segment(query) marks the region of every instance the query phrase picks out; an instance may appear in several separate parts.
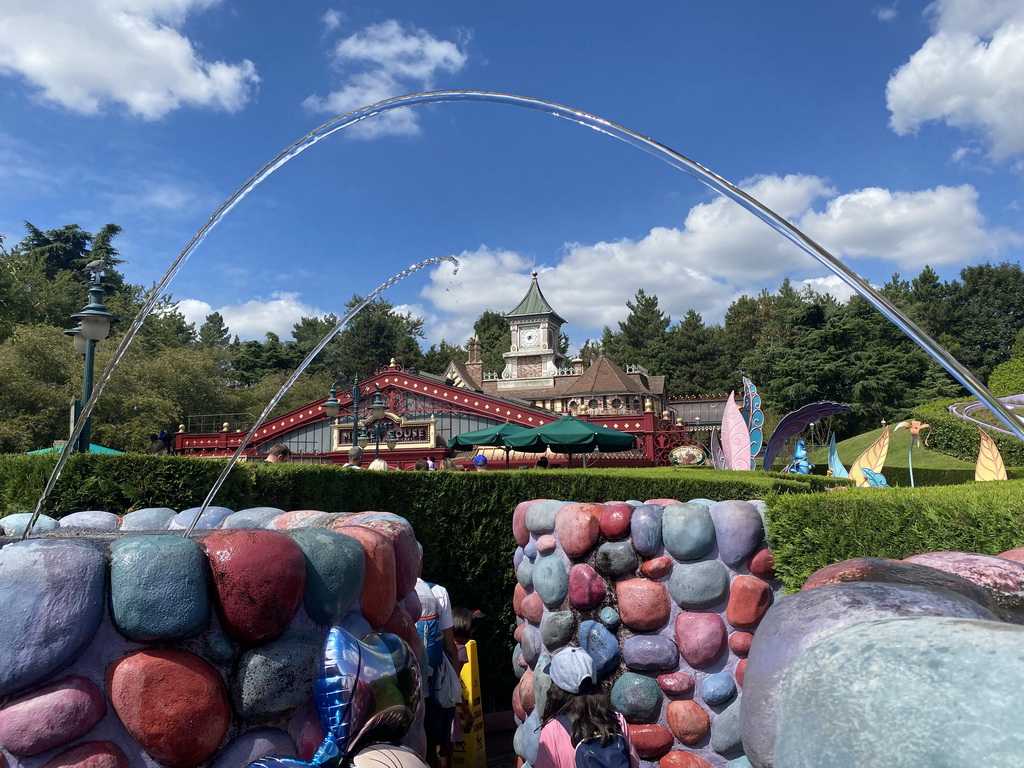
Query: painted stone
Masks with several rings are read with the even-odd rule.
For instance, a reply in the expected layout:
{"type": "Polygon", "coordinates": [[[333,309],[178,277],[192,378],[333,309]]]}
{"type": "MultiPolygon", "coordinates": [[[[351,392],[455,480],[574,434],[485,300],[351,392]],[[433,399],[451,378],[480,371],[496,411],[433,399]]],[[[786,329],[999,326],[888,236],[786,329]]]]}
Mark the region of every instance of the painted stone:
{"type": "Polygon", "coordinates": [[[517,685],[521,704],[526,713],[532,712],[535,706],[534,675],[533,671],[527,670],[517,685]]]}
{"type": "Polygon", "coordinates": [[[595,560],[595,566],[598,572],[610,576],[621,576],[635,572],[638,564],[636,553],[630,542],[626,541],[604,542],[598,548],[595,560]]]}
{"type": "Polygon", "coordinates": [[[525,660],[523,657],[523,651],[521,643],[517,643],[512,653],[512,664],[513,670],[517,677],[520,677],[524,674],[527,667],[525,660]]]}
{"type": "Polygon", "coordinates": [[[518,622],[513,635],[515,642],[520,643],[522,638],[522,634],[525,629],[526,623],[522,619],[517,619],[518,622]]]}
{"type": "Polygon", "coordinates": [[[636,508],[633,512],[630,523],[631,536],[633,545],[636,550],[642,557],[647,558],[655,556],[662,549],[662,526],[663,506],[655,503],[648,503],[636,508]]]}
{"type": "Polygon", "coordinates": [[[526,527],[531,533],[539,535],[553,533],[555,528],[555,521],[558,510],[565,505],[565,502],[554,500],[538,500],[530,504],[526,512],[526,527]]]}
{"type": "Polygon", "coordinates": [[[513,565],[514,569],[518,570],[518,569],[525,558],[525,552],[522,546],[516,548],[513,558],[513,565]]]}
{"type": "Polygon", "coordinates": [[[411,617],[402,605],[396,603],[392,614],[382,628],[384,632],[395,634],[407,643],[413,652],[414,656],[418,658],[420,653],[423,649],[422,640],[417,629],[416,620],[411,617]]]}
{"type": "Polygon", "coordinates": [[[566,645],[572,636],[575,619],[573,612],[569,611],[554,611],[545,613],[540,622],[541,639],[545,647],[552,651],[566,645]]]}
{"type": "Polygon", "coordinates": [[[227,732],[230,721],[230,710],[224,685],[216,670],[200,658],[183,650],[140,650],[118,659],[109,667],[107,677],[107,697],[125,728],[151,757],[173,768],[189,768],[205,761],[217,750],[227,732]]]}
{"type": "Polygon", "coordinates": [[[226,664],[232,661],[235,655],[235,647],[227,636],[221,632],[211,632],[203,635],[201,641],[201,645],[204,656],[209,660],[218,664],[226,664]]]}
{"type": "Polygon", "coordinates": [[[619,627],[621,623],[621,618],[619,613],[613,607],[607,606],[602,608],[599,614],[599,620],[606,626],[613,631],[619,627]]]}
{"type": "Polygon", "coordinates": [[[529,507],[536,501],[534,500],[520,502],[516,507],[513,514],[512,525],[513,536],[516,542],[519,547],[524,547],[529,540],[530,536],[530,531],[526,524],[526,514],[529,507]]]}
{"type": "Polygon", "coordinates": [[[699,560],[710,553],[715,543],[715,527],[707,506],[696,503],[689,502],[666,505],[662,517],[663,539],[666,550],[676,559],[682,561],[699,560]]]}
{"type": "Polygon", "coordinates": [[[246,528],[261,528],[272,519],[279,515],[284,514],[284,510],[272,507],[254,507],[238,511],[226,518],[221,525],[221,529],[246,528]]]}
{"type": "Polygon", "coordinates": [[[522,585],[517,583],[515,586],[513,593],[513,609],[516,616],[522,618],[522,602],[525,598],[527,593],[526,592],[522,585]]]}
{"type": "Polygon", "coordinates": [[[641,571],[644,576],[650,579],[655,580],[662,579],[670,574],[673,566],[672,558],[666,556],[662,556],[645,561],[641,567],[641,571]]]}
{"type": "Polygon", "coordinates": [[[637,578],[619,582],[616,586],[616,595],[620,618],[625,625],[634,631],[645,632],[659,629],[668,622],[671,610],[671,604],[668,591],[663,583],[637,578]]]}
{"type": "Polygon", "coordinates": [[[296,710],[308,701],[312,693],[313,675],[316,663],[320,656],[321,643],[317,634],[310,630],[290,629],[276,640],[246,652],[239,661],[233,693],[236,710],[244,719],[262,721],[294,714],[296,710]]]}
{"type": "Polygon", "coordinates": [[[729,761],[726,765],[726,768],[753,768],[753,767],[748,758],[744,755],[729,761]]]}
{"type": "Polygon", "coordinates": [[[737,698],[716,716],[713,722],[711,732],[711,746],[714,751],[723,756],[730,756],[742,751],[742,745],[739,726],[739,715],[741,699],[737,698]]]}
{"type": "Polygon", "coordinates": [[[235,512],[225,507],[210,505],[199,515],[200,507],[195,507],[184,510],[179,513],[169,522],[168,530],[185,530],[199,517],[193,529],[199,531],[208,531],[217,529],[226,518],[235,512]]]}
{"type": "Polygon", "coordinates": [[[673,736],[667,728],[656,724],[634,724],[628,726],[628,730],[630,741],[641,760],[656,760],[664,756],[670,751],[673,744],[673,736]]]}
{"type": "Polygon", "coordinates": [[[674,673],[659,675],[656,679],[660,689],[666,694],[672,696],[681,696],[689,693],[694,690],[695,684],[694,677],[688,673],[680,671],[674,673]]]}
{"type": "Polygon", "coordinates": [[[764,530],[761,517],[756,507],[744,501],[731,500],[718,502],[710,506],[709,511],[714,525],[720,559],[734,568],[751,556],[764,540],[764,530]]]}
{"type": "Polygon", "coordinates": [[[539,714],[536,710],[523,722],[514,735],[513,744],[516,753],[531,765],[535,764],[539,745],[539,735],[541,728],[539,714]]]}
{"type": "Polygon", "coordinates": [[[695,700],[675,700],[668,703],[666,715],[666,721],[671,732],[679,741],[688,746],[695,746],[706,738],[710,732],[711,723],[709,714],[695,700]]]}
{"type": "Polygon", "coordinates": [[[260,758],[273,756],[277,757],[294,758],[298,757],[295,746],[287,733],[277,729],[260,729],[245,733],[234,740],[227,746],[213,764],[213,768],[236,768],[247,765],[260,758]]]}
{"type": "Polygon", "coordinates": [[[520,686],[522,685],[522,678],[517,683],[513,690],[511,699],[512,711],[516,721],[521,722],[525,720],[529,714],[524,707],[522,703],[522,698],[520,686]]]}
{"type": "Polygon", "coordinates": [[[715,706],[721,705],[733,698],[736,693],[736,681],[729,672],[719,672],[706,676],[701,683],[701,697],[708,705],[715,706]]]}
{"type": "Polygon", "coordinates": [[[739,686],[743,686],[746,667],[748,660],[746,657],[738,661],[734,671],[734,676],[739,686]]]}
{"type": "Polygon", "coordinates": [[[545,534],[538,537],[536,541],[536,547],[538,555],[548,555],[552,553],[557,549],[558,541],[553,535],[545,534]]]}
{"type": "Polygon", "coordinates": [[[106,711],[106,704],[101,690],[90,678],[82,676],[70,676],[10,701],[0,709],[0,746],[16,755],[29,756],[66,745],[89,732],[103,717],[106,711]]]}
{"type": "Polygon", "coordinates": [[[540,624],[544,613],[544,603],[540,595],[536,592],[532,592],[525,597],[522,603],[522,614],[524,619],[534,624],[540,624]]]}
{"type": "MultiPolygon", "coordinates": [[[[359,525],[371,528],[386,536],[393,545],[395,557],[395,573],[396,593],[402,596],[414,590],[419,573],[419,546],[412,526],[406,518],[390,512],[363,512],[344,517],[344,522],[353,525],[359,525]]],[[[342,533],[347,531],[334,527],[342,533]]]]}
{"type": "Polygon", "coordinates": [[[726,619],[735,629],[752,629],[759,623],[771,604],[773,598],[771,589],[768,583],[754,576],[740,575],[733,580],[730,586],[730,592],[726,612],[726,619]]]}
{"type": "Polygon", "coordinates": [[[729,572],[725,565],[715,559],[697,562],[677,563],[674,567],[671,575],[667,582],[668,591],[675,602],[684,609],[706,608],[714,605],[724,599],[729,589],[729,572]]]}
{"type": "Polygon", "coordinates": [[[767,580],[771,580],[776,578],[776,574],[774,566],[774,556],[771,550],[767,548],[762,548],[751,557],[748,565],[748,569],[752,575],[767,580]]]}
{"type": "Polygon", "coordinates": [[[602,578],[588,564],[577,564],[572,566],[569,573],[569,598],[573,606],[581,610],[589,610],[595,608],[606,596],[606,587],[602,578]]]}
{"type": "Polygon", "coordinates": [[[1024,547],[1020,547],[1005,551],[998,555],[1000,558],[1007,559],[1024,564],[1024,547]]]}
{"type": "Polygon", "coordinates": [[[518,582],[526,589],[533,589],[533,584],[532,576],[533,564],[531,561],[524,558],[517,568],[516,573],[518,582]]]}
{"type": "Polygon", "coordinates": [[[670,504],[679,503],[679,499],[661,498],[657,498],[655,499],[650,499],[644,502],[644,504],[649,505],[658,505],[664,507],[670,504]]]}
{"type": "Polygon", "coordinates": [[[286,531],[299,529],[317,524],[321,519],[329,517],[329,514],[321,510],[293,510],[275,516],[266,521],[263,527],[269,530],[275,530],[286,531]]]}
{"type": "MultiPolygon", "coordinates": [[[[32,518],[32,513],[16,513],[0,518],[0,530],[5,535],[15,537],[21,537],[32,518]]],[[[40,514],[32,528],[33,535],[55,531],[60,527],[59,521],[46,515],[40,514]]]]}
{"type": "Polygon", "coordinates": [[[534,588],[546,606],[553,609],[559,607],[565,599],[568,591],[568,576],[564,562],[558,555],[548,555],[537,558],[533,571],[534,588]]]}
{"type": "Polygon", "coordinates": [[[662,694],[655,680],[648,676],[626,671],[615,681],[611,693],[612,707],[624,716],[628,723],[652,723],[656,721],[661,708],[662,694]]]}
{"type": "Polygon", "coordinates": [[[579,646],[588,652],[593,659],[598,677],[604,678],[612,674],[618,669],[620,658],[620,646],[616,637],[602,623],[592,620],[586,620],[581,622],[578,634],[578,640],[579,646]]]}
{"type": "Polygon", "coordinates": [[[659,760],[659,768],[715,768],[708,761],[696,754],[679,750],[673,750],[659,760]]]}
{"type": "Polygon", "coordinates": [[[623,502],[610,502],[603,505],[603,509],[599,523],[601,534],[611,541],[623,540],[629,533],[633,506],[623,502]]]}
{"type": "Polygon", "coordinates": [[[533,672],[533,682],[535,706],[539,713],[543,713],[548,692],[552,683],[550,677],[545,671],[551,658],[545,655],[538,660],[537,668],[533,672]]]}
{"type": "MultiPolygon", "coordinates": [[[[123,751],[114,743],[107,741],[87,741],[79,744],[59,754],[43,764],[42,768],[129,768],[129,760],[123,751]]],[[[0,768],[5,764],[0,759],[0,768]]]]}
{"type": "Polygon", "coordinates": [[[120,528],[121,532],[136,531],[153,531],[166,530],[177,513],[173,509],[165,508],[144,508],[127,513],[122,519],[120,528]]]}
{"type": "Polygon", "coordinates": [[[915,765],[1016,765],[1024,751],[1024,733],[1020,726],[1020,712],[1024,704],[1024,653],[1024,627],[1003,623],[944,617],[918,617],[861,623],[838,630],[809,648],[794,662],[780,696],[775,764],[795,767],[828,765],[843,768],[877,762],[877,755],[910,757],[915,765]],[[858,728],[841,728],[837,724],[854,722],[858,728]]]}
{"type": "Polygon", "coordinates": [[[522,657],[529,667],[536,668],[537,662],[542,650],[542,644],[539,628],[530,624],[526,624],[522,637],[522,657]]]}
{"type": "Polygon", "coordinates": [[[355,637],[362,637],[373,631],[373,629],[363,615],[358,610],[353,610],[344,615],[338,625],[347,631],[355,637]]]}
{"type": "MultiPolygon", "coordinates": [[[[288,535],[298,544],[305,558],[306,573],[304,603],[307,614],[316,622],[326,625],[333,624],[350,609],[361,593],[365,574],[365,553],[361,543],[342,532],[316,528],[310,528],[292,532],[288,535]]],[[[418,612],[419,602],[418,597],[415,601],[418,612]]]]}
{"type": "Polygon", "coordinates": [[[0,634],[0,697],[50,677],[79,656],[92,639],[103,615],[105,599],[105,556],[100,550],[80,541],[31,539],[10,544],[0,549],[0,617],[5,617],[5,628],[0,634]],[[16,623],[10,622],[10,617],[19,617],[16,623]]]}
{"type": "Polygon", "coordinates": [[[524,555],[531,561],[535,559],[537,555],[537,551],[536,542],[532,537],[524,547],[524,555]]]}
{"type": "Polygon", "coordinates": [[[622,646],[622,655],[625,665],[633,671],[650,672],[674,668],[678,663],[679,655],[675,644],[668,638],[658,635],[635,635],[625,640],[622,646]]]}
{"type": "Polygon", "coordinates": [[[600,519],[604,509],[603,505],[591,503],[572,503],[564,506],[556,513],[555,531],[565,553],[571,558],[578,558],[587,554],[597,543],[600,533],[600,519]]]}
{"type": "Polygon", "coordinates": [[[117,531],[120,521],[117,515],[105,511],[91,510],[75,512],[60,519],[59,524],[61,529],[77,529],[93,531],[117,531]]]}
{"type": "Polygon", "coordinates": [[[1019,615],[1024,613],[1024,565],[1007,559],[982,554],[953,552],[934,552],[910,557],[906,561],[927,566],[948,573],[961,576],[982,587],[991,594],[999,606],[1005,611],[1019,615]]]}
{"type": "Polygon", "coordinates": [[[394,545],[386,536],[378,531],[368,527],[357,525],[350,526],[346,525],[337,531],[358,540],[365,552],[363,586],[361,592],[361,612],[374,629],[383,626],[390,616],[397,598],[396,566],[394,545]]]}
{"type": "Polygon", "coordinates": [[[724,650],[727,642],[725,625],[718,613],[683,612],[677,616],[675,627],[676,643],[682,657],[690,666],[699,669],[709,666],[715,662],[724,650]]]}
{"type": "Polygon", "coordinates": [[[312,701],[303,707],[299,711],[288,723],[288,733],[296,747],[298,759],[309,762],[323,741],[324,735],[315,706],[312,701]]]}
{"type": "Polygon", "coordinates": [[[195,541],[178,536],[150,535],[125,538],[112,543],[110,549],[110,603],[112,620],[119,631],[130,639],[138,641],[187,638],[196,635],[206,627],[210,612],[207,559],[201,548],[195,541]]]}
{"type": "Polygon", "coordinates": [[[737,656],[744,657],[748,654],[754,636],[751,632],[738,631],[732,632],[729,636],[729,646],[731,651],[737,656]]]}
{"type": "Polygon", "coordinates": [[[306,574],[305,558],[300,547],[287,535],[277,532],[253,529],[235,529],[224,531],[215,531],[203,537],[201,543],[207,551],[218,609],[227,634],[240,643],[253,645],[281,636],[297,612],[304,598],[306,574]]]}

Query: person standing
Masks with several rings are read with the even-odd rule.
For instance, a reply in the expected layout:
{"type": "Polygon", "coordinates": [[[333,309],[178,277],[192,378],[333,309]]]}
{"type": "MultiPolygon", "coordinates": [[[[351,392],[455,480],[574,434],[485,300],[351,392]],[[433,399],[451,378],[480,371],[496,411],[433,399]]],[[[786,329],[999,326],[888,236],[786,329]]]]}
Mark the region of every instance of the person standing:
{"type": "Polygon", "coordinates": [[[363,453],[363,449],[358,446],[354,446],[348,450],[348,462],[341,467],[343,468],[362,469],[361,464],[363,453]]]}

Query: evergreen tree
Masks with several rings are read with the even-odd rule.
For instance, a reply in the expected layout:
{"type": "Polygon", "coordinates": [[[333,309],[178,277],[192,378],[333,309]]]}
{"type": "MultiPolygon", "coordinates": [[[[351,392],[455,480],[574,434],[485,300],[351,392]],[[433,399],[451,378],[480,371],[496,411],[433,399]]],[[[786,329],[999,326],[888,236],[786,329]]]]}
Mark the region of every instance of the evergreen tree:
{"type": "Polygon", "coordinates": [[[231,335],[222,315],[215,311],[206,316],[205,320],[198,333],[198,346],[206,349],[227,350],[231,345],[231,335]]]}
{"type": "MultiPolygon", "coordinates": [[[[408,313],[400,314],[394,311],[393,305],[383,300],[375,300],[359,312],[339,335],[337,341],[337,358],[333,360],[337,377],[344,381],[351,381],[356,377],[363,379],[372,375],[382,367],[388,365],[392,358],[405,367],[419,368],[422,354],[418,341],[423,335],[423,320],[408,313]]],[[[354,307],[363,300],[357,296],[348,303],[347,308],[354,307]]]]}
{"type": "Polygon", "coordinates": [[[464,362],[467,356],[467,350],[460,346],[450,344],[443,339],[439,344],[433,345],[424,353],[419,367],[421,371],[437,375],[442,375],[451,361],[464,362]]]}
{"type": "Polygon", "coordinates": [[[504,370],[505,361],[502,355],[510,349],[510,336],[509,325],[502,314],[491,310],[486,310],[477,319],[474,324],[474,333],[479,339],[481,343],[481,358],[483,365],[483,372],[499,374],[504,370]]]}

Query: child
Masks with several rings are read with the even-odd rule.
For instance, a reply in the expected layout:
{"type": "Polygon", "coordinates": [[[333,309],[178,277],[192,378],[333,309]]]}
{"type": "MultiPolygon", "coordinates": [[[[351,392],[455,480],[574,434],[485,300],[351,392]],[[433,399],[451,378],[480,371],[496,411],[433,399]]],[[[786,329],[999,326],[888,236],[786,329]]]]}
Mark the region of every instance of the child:
{"type": "Polygon", "coordinates": [[[552,684],[548,691],[542,715],[542,726],[537,757],[533,768],[576,768],[579,763],[577,749],[604,753],[600,759],[588,762],[604,765],[620,765],[624,768],[639,768],[639,758],[629,739],[628,729],[624,718],[613,710],[608,692],[598,683],[593,659],[583,648],[571,647],[556,652],[547,668],[552,684]]]}

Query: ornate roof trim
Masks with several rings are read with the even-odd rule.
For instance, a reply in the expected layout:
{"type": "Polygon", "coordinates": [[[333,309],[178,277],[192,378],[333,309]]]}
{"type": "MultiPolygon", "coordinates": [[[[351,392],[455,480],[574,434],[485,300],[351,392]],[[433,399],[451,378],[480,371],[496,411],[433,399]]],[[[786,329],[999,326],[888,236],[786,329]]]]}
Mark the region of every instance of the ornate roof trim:
{"type": "Polygon", "coordinates": [[[510,312],[505,315],[506,319],[528,316],[538,316],[548,315],[560,325],[566,324],[566,320],[556,313],[544,297],[538,282],[538,274],[535,270],[532,274],[532,282],[526,294],[519,304],[510,312]]]}

